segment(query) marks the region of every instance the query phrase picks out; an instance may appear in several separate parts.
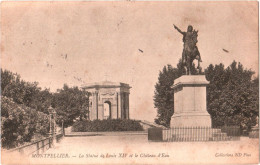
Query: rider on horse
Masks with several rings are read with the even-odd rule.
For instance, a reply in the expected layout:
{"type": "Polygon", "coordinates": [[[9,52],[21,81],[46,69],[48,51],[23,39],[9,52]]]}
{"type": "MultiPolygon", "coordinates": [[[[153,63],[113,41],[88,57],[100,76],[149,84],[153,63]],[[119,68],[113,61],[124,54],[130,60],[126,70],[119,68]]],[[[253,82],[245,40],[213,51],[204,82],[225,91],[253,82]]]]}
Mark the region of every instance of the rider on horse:
{"type": "Polygon", "coordinates": [[[182,58],[182,62],[187,65],[187,56],[189,55],[193,57],[188,57],[192,59],[197,59],[198,61],[198,69],[199,67],[199,62],[202,62],[200,54],[197,45],[196,47],[197,39],[197,35],[198,31],[193,30],[193,28],[190,24],[189,27],[188,25],[187,32],[182,32],[178,27],[174,25],[174,28],[183,35],[184,49],[183,48],[182,58]]]}

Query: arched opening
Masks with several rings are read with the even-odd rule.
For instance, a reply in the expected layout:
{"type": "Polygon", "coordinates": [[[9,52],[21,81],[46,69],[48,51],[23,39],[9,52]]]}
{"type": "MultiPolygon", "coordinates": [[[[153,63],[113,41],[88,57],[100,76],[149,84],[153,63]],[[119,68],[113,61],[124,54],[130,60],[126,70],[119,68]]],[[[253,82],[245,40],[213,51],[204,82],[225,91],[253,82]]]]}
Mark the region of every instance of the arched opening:
{"type": "Polygon", "coordinates": [[[111,119],[111,102],[109,101],[105,101],[104,104],[103,108],[104,106],[104,119],[111,119]]]}

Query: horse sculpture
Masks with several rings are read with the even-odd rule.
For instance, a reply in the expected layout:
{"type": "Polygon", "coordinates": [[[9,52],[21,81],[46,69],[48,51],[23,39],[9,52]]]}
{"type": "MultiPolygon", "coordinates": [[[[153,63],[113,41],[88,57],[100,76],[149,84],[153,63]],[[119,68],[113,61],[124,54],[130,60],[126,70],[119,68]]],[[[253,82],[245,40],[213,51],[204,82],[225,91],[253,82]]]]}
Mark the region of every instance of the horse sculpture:
{"type": "Polygon", "coordinates": [[[182,55],[182,62],[185,69],[187,75],[191,75],[191,69],[193,62],[195,59],[198,60],[198,64],[197,69],[201,68],[200,67],[201,57],[197,45],[196,47],[196,43],[199,41],[197,39],[198,35],[198,31],[195,30],[194,31],[192,26],[188,26],[188,28],[187,32],[182,32],[179,28],[174,25],[175,29],[177,29],[183,36],[184,47],[182,55]]]}

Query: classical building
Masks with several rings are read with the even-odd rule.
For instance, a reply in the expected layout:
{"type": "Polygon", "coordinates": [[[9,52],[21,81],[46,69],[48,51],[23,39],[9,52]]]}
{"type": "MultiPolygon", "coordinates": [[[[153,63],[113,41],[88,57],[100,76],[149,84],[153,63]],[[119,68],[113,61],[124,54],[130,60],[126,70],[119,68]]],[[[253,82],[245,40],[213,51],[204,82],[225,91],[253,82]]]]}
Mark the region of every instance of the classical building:
{"type": "Polygon", "coordinates": [[[129,119],[129,99],[130,89],[131,87],[127,84],[123,83],[119,83],[107,81],[103,81],[105,82],[100,82],[96,83],[86,84],[82,86],[82,89],[90,93],[89,100],[89,113],[88,115],[90,120],[94,120],[97,119],[101,120],[106,119],[129,119]]]}

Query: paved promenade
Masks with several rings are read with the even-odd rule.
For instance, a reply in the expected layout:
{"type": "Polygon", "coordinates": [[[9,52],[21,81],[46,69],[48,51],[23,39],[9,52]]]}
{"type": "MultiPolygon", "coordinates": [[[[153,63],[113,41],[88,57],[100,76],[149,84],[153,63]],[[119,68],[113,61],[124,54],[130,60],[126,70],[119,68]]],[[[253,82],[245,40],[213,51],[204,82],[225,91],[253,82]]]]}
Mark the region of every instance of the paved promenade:
{"type": "Polygon", "coordinates": [[[259,145],[258,139],[243,138],[239,141],[206,142],[149,142],[147,139],[147,135],[121,135],[119,136],[94,136],[64,137],[60,143],[55,144],[55,147],[50,149],[44,154],[37,157],[30,157],[29,160],[32,164],[42,163],[47,164],[98,164],[102,163],[111,164],[120,164],[124,163],[129,164],[135,163],[140,164],[160,164],[164,162],[171,164],[174,163],[181,164],[185,163],[186,164],[206,164],[219,162],[217,164],[226,163],[239,164],[246,163],[250,163],[250,164],[258,162],[258,158],[259,152],[255,146],[255,145],[259,145]]]}

